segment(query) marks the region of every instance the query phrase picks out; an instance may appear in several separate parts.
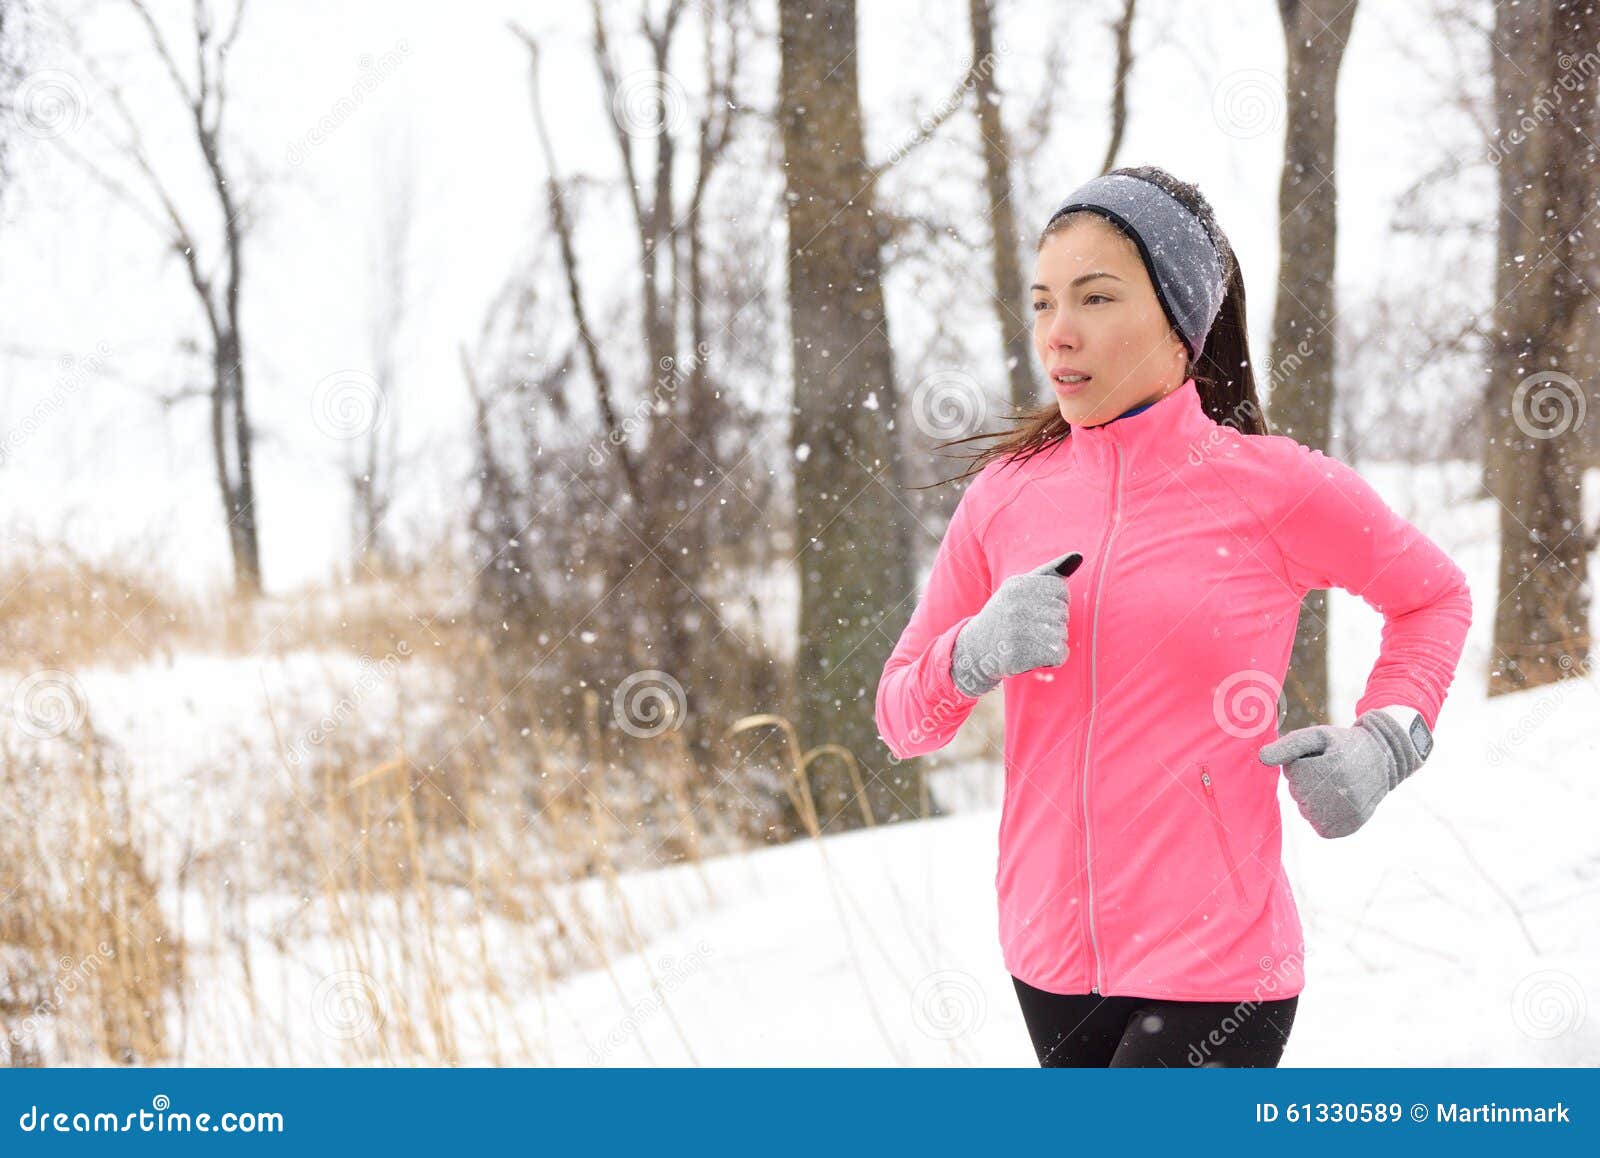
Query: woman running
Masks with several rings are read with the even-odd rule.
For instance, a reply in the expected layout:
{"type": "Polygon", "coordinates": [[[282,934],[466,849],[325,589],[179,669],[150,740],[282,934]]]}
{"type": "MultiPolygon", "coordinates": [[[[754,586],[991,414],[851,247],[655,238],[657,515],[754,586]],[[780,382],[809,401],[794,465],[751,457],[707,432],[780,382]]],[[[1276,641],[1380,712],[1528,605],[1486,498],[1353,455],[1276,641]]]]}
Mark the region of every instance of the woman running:
{"type": "Polygon", "coordinates": [[[1157,168],[1139,166],[1089,180],[1058,207],[1038,240],[1033,298],[1035,348],[1056,397],[980,454],[935,557],[926,590],[885,666],[875,701],[879,734],[899,759],[933,751],[949,742],[981,696],[1004,684],[1005,783],[996,878],[1001,945],[1038,1058],[1046,1066],[1277,1066],[1304,986],[1302,925],[1281,861],[1279,769],[1304,818],[1321,837],[1349,836],[1424,759],[1472,617],[1463,571],[1347,465],[1266,428],[1248,355],[1244,288],[1235,255],[1200,191],[1157,168]],[[1384,616],[1381,649],[1349,726],[1325,724],[1277,735],[1278,707],[1304,595],[1337,586],[1357,594],[1384,616]]]}

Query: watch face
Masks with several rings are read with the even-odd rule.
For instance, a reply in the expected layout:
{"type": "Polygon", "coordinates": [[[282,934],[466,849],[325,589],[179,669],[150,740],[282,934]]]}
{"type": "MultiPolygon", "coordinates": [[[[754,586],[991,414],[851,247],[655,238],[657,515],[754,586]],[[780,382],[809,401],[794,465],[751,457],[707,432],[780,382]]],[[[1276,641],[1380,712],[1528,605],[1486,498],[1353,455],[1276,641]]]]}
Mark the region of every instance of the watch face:
{"type": "Polygon", "coordinates": [[[1430,753],[1432,745],[1431,734],[1424,720],[1419,715],[1413,722],[1410,728],[1409,734],[1418,754],[1422,759],[1426,759],[1430,753]]]}

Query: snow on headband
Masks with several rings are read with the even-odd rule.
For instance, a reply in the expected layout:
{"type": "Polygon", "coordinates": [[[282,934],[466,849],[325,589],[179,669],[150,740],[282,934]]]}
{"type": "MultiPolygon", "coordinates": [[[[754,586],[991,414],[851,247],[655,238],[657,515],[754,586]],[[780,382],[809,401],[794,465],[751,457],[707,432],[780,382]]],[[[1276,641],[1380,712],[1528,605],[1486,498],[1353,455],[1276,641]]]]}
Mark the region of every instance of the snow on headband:
{"type": "Polygon", "coordinates": [[[1198,217],[1158,184],[1125,174],[1109,174],[1092,179],[1068,196],[1051,215],[1050,222],[1072,210],[1089,210],[1111,221],[1135,242],[1169,320],[1197,358],[1225,297],[1221,254],[1198,217]]]}

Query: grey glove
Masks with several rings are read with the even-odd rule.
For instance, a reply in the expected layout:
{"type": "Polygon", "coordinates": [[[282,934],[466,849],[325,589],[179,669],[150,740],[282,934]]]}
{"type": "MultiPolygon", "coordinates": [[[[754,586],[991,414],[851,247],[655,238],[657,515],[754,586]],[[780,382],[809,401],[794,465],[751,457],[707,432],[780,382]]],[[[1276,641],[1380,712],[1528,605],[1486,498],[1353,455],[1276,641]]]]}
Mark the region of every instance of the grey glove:
{"type": "Polygon", "coordinates": [[[1260,749],[1258,757],[1264,764],[1281,764],[1293,799],[1319,836],[1332,839],[1352,834],[1369,820],[1382,798],[1421,766],[1422,758],[1399,722],[1389,713],[1375,709],[1363,713],[1352,727],[1318,725],[1293,731],[1260,749]]]}
{"type": "Polygon", "coordinates": [[[1008,577],[994,591],[982,609],[959,631],[952,656],[952,675],[957,688],[970,697],[979,697],[996,687],[1002,678],[1042,667],[1062,664],[1067,657],[1066,633],[1069,609],[1066,577],[1082,559],[1078,552],[1069,552],[1032,570],[1008,577]]]}

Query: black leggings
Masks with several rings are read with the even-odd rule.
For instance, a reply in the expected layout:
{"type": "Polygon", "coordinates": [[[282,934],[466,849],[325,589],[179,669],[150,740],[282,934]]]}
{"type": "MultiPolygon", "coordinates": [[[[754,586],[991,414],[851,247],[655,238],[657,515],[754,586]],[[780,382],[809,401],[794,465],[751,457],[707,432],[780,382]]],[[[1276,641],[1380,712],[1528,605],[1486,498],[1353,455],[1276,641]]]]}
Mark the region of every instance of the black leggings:
{"type": "Polygon", "coordinates": [[[1041,1067],[1276,1067],[1286,1046],[1299,996],[1261,1002],[1182,1001],[1090,994],[1057,994],[1041,990],[1013,977],[1024,1018],[1041,1067]]]}

